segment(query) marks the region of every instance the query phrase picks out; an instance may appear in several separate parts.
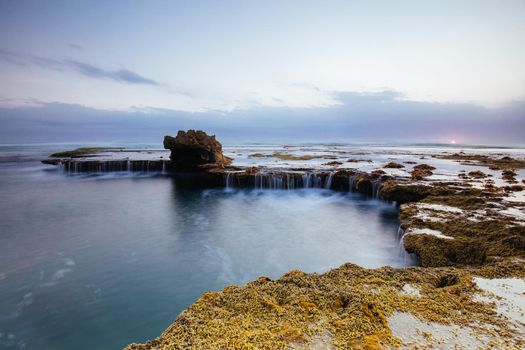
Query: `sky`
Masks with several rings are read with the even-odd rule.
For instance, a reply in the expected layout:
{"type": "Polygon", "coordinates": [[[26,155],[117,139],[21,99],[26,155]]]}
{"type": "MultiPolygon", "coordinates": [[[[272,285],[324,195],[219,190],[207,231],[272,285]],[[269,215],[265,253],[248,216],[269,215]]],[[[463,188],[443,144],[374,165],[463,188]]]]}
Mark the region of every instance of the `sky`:
{"type": "Polygon", "coordinates": [[[2,0],[0,6],[0,143],[111,141],[153,141],[184,128],[201,128],[231,142],[268,142],[318,141],[349,142],[452,142],[495,144],[525,144],[525,0],[338,1],[332,0],[198,1],[52,1],[2,0]]]}

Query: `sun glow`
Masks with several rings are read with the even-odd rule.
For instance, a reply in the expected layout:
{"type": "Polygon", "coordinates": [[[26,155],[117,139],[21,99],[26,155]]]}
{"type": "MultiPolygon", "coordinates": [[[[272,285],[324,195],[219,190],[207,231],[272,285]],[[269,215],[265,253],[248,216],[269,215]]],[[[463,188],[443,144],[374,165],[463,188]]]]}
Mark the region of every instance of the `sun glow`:
{"type": "Polygon", "coordinates": [[[450,140],[450,144],[456,144],[456,140],[452,139],[454,140],[450,140]]]}

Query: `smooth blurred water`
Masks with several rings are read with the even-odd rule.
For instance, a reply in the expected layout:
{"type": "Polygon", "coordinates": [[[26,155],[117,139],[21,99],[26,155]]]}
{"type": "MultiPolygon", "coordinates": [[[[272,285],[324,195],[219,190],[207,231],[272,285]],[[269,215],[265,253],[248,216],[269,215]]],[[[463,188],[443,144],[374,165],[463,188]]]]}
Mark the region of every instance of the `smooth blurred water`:
{"type": "Polygon", "coordinates": [[[0,151],[0,348],[53,349],[118,349],[132,342],[142,342],[157,336],[204,291],[219,290],[230,284],[243,284],[262,275],[277,278],[289,269],[300,269],[310,272],[323,272],[349,261],[369,268],[386,265],[401,266],[414,263],[402,253],[397,235],[397,209],[389,204],[352,194],[323,190],[267,191],[183,190],[170,177],[117,175],[93,176],[68,176],[38,162],[39,158],[55,149],[38,147],[4,148],[0,151]]]}

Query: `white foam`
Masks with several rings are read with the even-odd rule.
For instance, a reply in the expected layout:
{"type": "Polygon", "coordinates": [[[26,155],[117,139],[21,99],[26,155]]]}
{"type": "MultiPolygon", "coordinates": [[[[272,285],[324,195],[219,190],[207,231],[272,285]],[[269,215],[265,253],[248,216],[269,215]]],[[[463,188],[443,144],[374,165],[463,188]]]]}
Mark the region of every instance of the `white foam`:
{"type": "Polygon", "coordinates": [[[74,260],[70,258],[66,258],[65,257],[64,262],[67,266],[75,266],[76,264],[74,260]]]}
{"type": "Polygon", "coordinates": [[[64,278],[66,274],[71,272],[74,270],[70,268],[64,268],[66,269],[61,269],[57,270],[53,276],[54,279],[59,279],[64,278]]]}
{"type": "Polygon", "coordinates": [[[410,295],[416,297],[420,297],[420,290],[416,287],[413,286],[409,284],[405,284],[402,289],[402,292],[405,294],[410,295]]]}
{"type": "Polygon", "coordinates": [[[513,208],[507,208],[507,209],[500,211],[500,213],[506,216],[507,216],[522,220],[525,220],[525,209],[513,208]]]}
{"type": "Polygon", "coordinates": [[[501,315],[508,319],[519,332],[525,335],[525,279],[511,278],[489,279],[476,277],[473,279],[478,288],[482,289],[484,294],[475,296],[475,300],[485,302],[494,302],[496,305],[496,311],[501,315]]]}
{"type": "Polygon", "coordinates": [[[424,211],[418,211],[416,215],[414,217],[423,221],[434,222],[442,222],[446,221],[446,218],[440,217],[442,216],[432,215],[431,213],[424,211]]]}
{"type": "Polygon", "coordinates": [[[484,348],[494,341],[494,336],[487,332],[483,334],[476,333],[473,328],[456,325],[446,325],[433,322],[423,322],[410,313],[400,312],[394,312],[388,319],[388,323],[393,335],[402,341],[401,349],[413,349],[417,348],[430,349],[477,349],[484,348]]]}
{"type": "Polygon", "coordinates": [[[417,206],[418,208],[434,210],[439,211],[453,213],[460,214],[464,213],[462,209],[450,206],[438,204],[422,203],[418,203],[417,206]]]}
{"type": "Polygon", "coordinates": [[[521,202],[525,203],[525,191],[518,191],[520,192],[515,192],[511,193],[507,196],[503,198],[504,201],[513,202],[521,202]]]}
{"type": "Polygon", "coordinates": [[[444,235],[441,231],[425,228],[419,229],[409,228],[406,233],[406,235],[412,235],[423,234],[435,236],[435,237],[443,239],[454,239],[453,237],[444,235]]]}

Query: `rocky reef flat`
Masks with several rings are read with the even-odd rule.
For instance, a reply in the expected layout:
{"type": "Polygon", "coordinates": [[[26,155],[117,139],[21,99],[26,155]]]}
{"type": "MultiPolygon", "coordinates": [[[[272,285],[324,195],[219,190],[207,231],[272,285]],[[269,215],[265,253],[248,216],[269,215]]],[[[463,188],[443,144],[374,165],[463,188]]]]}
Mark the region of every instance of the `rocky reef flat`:
{"type": "Polygon", "coordinates": [[[127,350],[152,349],[349,349],[417,348],[516,349],[523,347],[524,279],[524,262],[518,259],[511,259],[476,268],[413,268],[395,269],[388,267],[373,270],[347,264],[323,274],[309,274],[299,271],[291,271],[275,281],[263,276],[247,285],[226,287],[223,291],[204,293],[199,300],[178,316],[174,323],[158,338],[145,344],[131,344],[127,350]]]}
{"type": "Polygon", "coordinates": [[[178,147],[175,137],[164,141],[168,150],[99,149],[55,155],[42,162],[57,166],[69,174],[120,172],[146,172],[178,177],[189,186],[265,189],[325,188],[340,191],[353,191],[395,203],[400,207],[400,239],[406,250],[419,258],[420,267],[365,269],[349,263],[323,274],[309,274],[293,270],[276,280],[262,277],[246,285],[226,287],[223,291],[207,293],[180,315],[160,337],[145,344],[131,344],[127,349],[253,349],[280,348],[288,349],[466,348],[523,348],[525,340],[525,150],[509,148],[390,147],[378,146],[328,145],[285,146],[259,145],[224,147],[197,134],[181,135],[178,147]],[[184,158],[177,158],[177,153],[186,148],[184,158]]]}

